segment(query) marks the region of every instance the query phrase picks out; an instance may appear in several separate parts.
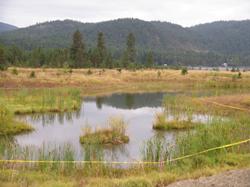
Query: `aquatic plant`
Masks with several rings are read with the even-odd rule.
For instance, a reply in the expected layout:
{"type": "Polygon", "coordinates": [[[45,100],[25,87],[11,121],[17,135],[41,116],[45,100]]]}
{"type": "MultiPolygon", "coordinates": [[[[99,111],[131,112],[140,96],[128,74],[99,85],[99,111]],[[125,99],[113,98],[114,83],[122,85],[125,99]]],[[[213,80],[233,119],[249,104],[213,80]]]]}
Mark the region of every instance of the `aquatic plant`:
{"type": "Polygon", "coordinates": [[[170,157],[170,147],[165,138],[166,137],[155,136],[145,142],[141,150],[142,157],[144,161],[150,161],[154,162],[167,161],[170,157]]]}
{"type": "Polygon", "coordinates": [[[167,95],[164,97],[163,104],[163,111],[155,115],[155,119],[153,124],[153,128],[159,130],[183,129],[189,129],[202,124],[201,122],[197,121],[194,120],[195,111],[194,106],[192,102],[192,98],[182,95],[173,96],[171,95],[167,95]]]}
{"type": "Polygon", "coordinates": [[[111,144],[115,145],[119,144],[128,143],[129,141],[129,137],[125,135],[126,128],[126,124],[125,122],[122,118],[118,117],[113,117],[108,120],[108,127],[103,129],[97,129],[94,131],[93,132],[92,128],[88,126],[83,129],[83,134],[80,138],[80,142],[83,144],[111,144]]]}
{"type": "Polygon", "coordinates": [[[188,129],[193,128],[197,126],[203,124],[200,122],[194,122],[189,119],[187,120],[177,119],[179,120],[167,120],[166,118],[166,114],[164,113],[157,113],[155,116],[155,120],[153,125],[153,129],[160,130],[169,130],[174,129],[172,130],[184,129],[188,129]]]}

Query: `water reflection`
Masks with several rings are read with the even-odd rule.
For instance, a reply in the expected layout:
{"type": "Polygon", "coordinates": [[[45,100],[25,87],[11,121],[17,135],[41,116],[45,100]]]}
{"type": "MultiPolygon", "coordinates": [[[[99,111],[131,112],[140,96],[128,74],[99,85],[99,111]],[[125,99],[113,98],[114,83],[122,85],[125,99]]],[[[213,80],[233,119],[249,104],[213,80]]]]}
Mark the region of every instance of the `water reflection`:
{"type": "MultiPolygon", "coordinates": [[[[115,94],[111,96],[104,97],[88,98],[87,97],[87,101],[96,101],[96,105],[98,109],[102,109],[102,105],[106,105],[121,109],[136,109],[144,107],[157,107],[161,106],[163,97],[165,95],[162,93],[142,93],[132,94],[126,93],[128,94],[115,94]]],[[[174,95],[175,95],[175,93],[169,93],[167,94],[174,95]]]]}
{"type": "MultiPolygon", "coordinates": [[[[27,121],[32,121],[32,123],[36,123],[41,122],[42,125],[52,124],[57,120],[59,124],[63,125],[65,123],[74,121],[72,120],[75,119],[79,119],[81,114],[81,110],[79,110],[72,112],[56,113],[52,113],[36,114],[27,115],[27,116],[25,117],[30,119],[27,121]]],[[[19,116],[20,119],[24,118],[19,116]]]]}
{"type": "MultiPolygon", "coordinates": [[[[97,127],[105,127],[108,118],[114,116],[122,116],[128,123],[127,134],[130,138],[129,143],[124,145],[104,147],[102,148],[105,159],[112,160],[126,161],[131,160],[139,160],[141,148],[144,142],[159,132],[157,132],[152,129],[152,125],[155,113],[161,111],[162,100],[164,96],[164,93],[144,93],[140,94],[115,94],[107,97],[85,98],[80,110],[73,112],[67,112],[58,114],[54,113],[44,114],[36,114],[24,116],[22,117],[35,127],[36,131],[29,134],[20,135],[16,136],[17,143],[22,146],[33,146],[40,148],[44,145],[49,145],[62,146],[69,143],[74,151],[76,159],[82,159],[88,156],[87,149],[91,152],[91,148],[87,148],[79,143],[79,138],[82,132],[82,128],[86,126],[86,122],[94,128],[97,127]]],[[[170,142],[174,141],[175,132],[161,133],[170,142]]],[[[172,95],[175,93],[166,93],[172,95]]]]}

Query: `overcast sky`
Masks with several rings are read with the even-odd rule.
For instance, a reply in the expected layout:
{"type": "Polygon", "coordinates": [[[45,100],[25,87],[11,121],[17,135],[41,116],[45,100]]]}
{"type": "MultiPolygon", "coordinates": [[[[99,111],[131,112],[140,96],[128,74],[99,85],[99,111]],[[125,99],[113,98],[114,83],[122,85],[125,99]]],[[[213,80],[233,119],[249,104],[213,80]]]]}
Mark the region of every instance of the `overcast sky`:
{"type": "Polygon", "coordinates": [[[120,18],[137,18],[150,21],[151,20],[155,20],[166,21],[182,25],[183,26],[187,26],[220,20],[237,20],[250,19],[250,0],[150,0],[72,0],[0,0],[0,21],[22,27],[31,25],[40,22],[61,19],[59,20],[67,19],[71,19],[84,22],[96,22],[120,18]]]}

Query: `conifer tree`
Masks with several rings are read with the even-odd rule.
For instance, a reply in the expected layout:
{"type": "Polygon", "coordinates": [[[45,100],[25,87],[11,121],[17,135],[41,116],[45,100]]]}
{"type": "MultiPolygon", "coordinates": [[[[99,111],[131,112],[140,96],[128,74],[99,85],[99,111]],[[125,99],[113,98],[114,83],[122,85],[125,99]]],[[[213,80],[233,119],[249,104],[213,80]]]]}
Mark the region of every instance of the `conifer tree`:
{"type": "Polygon", "coordinates": [[[135,63],[136,57],[135,41],[135,35],[134,37],[133,33],[129,33],[128,37],[127,38],[127,46],[126,50],[124,54],[123,60],[124,64],[124,68],[125,67],[127,68],[129,64],[131,64],[135,63]]]}
{"type": "Polygon", "coordinates": [[[98,56],[99,58],[97,63],[97,67],[101,66],[100,65],[105,63],[105,61],[107,53],[105,43],[104,34],[101,32],[98,33],[97,42],[97,46],[98,56]]]}
{"type": "Polygon", "coordinates": [[[78,29],[73,35],[73,42],[71,48],[71,58],[74,62],[73,67],[78,68],[80,68],[84,66],[85,47],[83,42],[82,39],[82,35],[78,29]]]}
{"type": "Polygon", "coordinates": [[[4,53],[4,50],[1,46],[0,48],[0,70],[4,70],[6,67],[6,61],[4,53]]]}
{"type": "Polygon", "coordinates": [[[150,52],[148,52],[146,60],[146,66],[149,68],[153,66],[154,64],[153,54],[150,50],[150,52]]]}
{"type": "Polygon", "coordinates": [[[105,64],[106,68],[108,68],[112,69],[113,67],[113,59],[111,53],[108,53],[106,56],[105,60],[105,64]]]}

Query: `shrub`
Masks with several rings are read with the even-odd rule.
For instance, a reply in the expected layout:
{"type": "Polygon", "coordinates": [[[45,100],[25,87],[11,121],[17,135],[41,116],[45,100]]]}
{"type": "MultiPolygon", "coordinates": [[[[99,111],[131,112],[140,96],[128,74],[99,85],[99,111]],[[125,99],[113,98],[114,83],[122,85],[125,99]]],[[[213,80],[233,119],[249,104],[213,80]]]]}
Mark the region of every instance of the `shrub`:
{"type": "Polygon", "coordinates": [[[88,68],[87,75],[90,75],[94,73],[89,69],[88,68]]]}
{"type": "Polygon", "coordinates": [[[242,76],[241,72],[238,72],[238,77],[236,78],[241,79],[242,77],[242,76]]]}
{"type": "Polygon", "coordinates": [[[35,78],[36,76],[34,71],[32,71],[29,76],[31,78],[35,78]]]}
{"type": "Polygon", "coordinates": [[[186,67],[185,67],[181,69],[181,74],[184,75],[188,74],[188,71],[186,67]]]}
{"type": "Polygon", "coordinates": [[[8,67],[3,64],[0,64],[0,71],[5,71],[7,68],[8,67]]]}
{"type": "Polygon", "coordinates": [[[157,73],[157,77],[160,78],[161,76],[161,72],[159,70],[157,73]]]}
{"type": "Polygon", "coordinates": [[[68,71],[68,73],[72,74],[73,72],[74,71],[70,68],[68,71]]]}
{"type": "Polygon", "coordinates": [[[12,70],[12,74],[14,75],[18,75],[18,72],[16,68],[15,68],[13,69],[12,70]]]}

